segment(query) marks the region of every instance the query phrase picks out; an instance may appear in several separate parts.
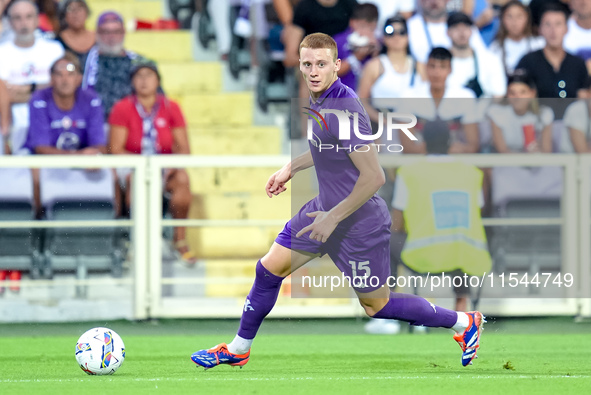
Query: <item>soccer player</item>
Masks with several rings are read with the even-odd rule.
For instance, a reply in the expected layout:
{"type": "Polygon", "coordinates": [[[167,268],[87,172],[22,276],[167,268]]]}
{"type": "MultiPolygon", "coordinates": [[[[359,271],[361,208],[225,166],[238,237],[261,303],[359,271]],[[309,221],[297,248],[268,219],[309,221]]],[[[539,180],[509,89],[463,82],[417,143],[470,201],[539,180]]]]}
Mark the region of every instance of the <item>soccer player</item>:
{"type": "MultiPolygon", "coordinates": [[[[392,293],[385,284],[390,273],[389,246],[391,220],[386,204],[376,193],[386,179],[379,164],[376,145],[353,134],[346,140],[339,138],[339,120],[336,115],[326,114],[326,127],[313,125],[314,138],[309,141],[310,150],[291,161],[271,176],[266,186],[266,192],[269,197],[278,195],[286,190],[286,183],[299,171],[314,166],[319,183],[319,195],[307,203],[286,225],[266,255],[257,263],[255,281],[245,303],[238,333],[230,344],[222,343],[212,348],[195,352],[190,358],[197,364],[207,369],[222,364],[241,367],[248,362],[252,343],[261,324],[274,305],[284,278],[316,257],[327,253],[345,276],[354,279],[360,272],[379,279],[378,284],[361,284],[355,291],[364,310],[370,317],[408,321],[414,325],[451,328],[455,330],[454,338],[462,349],[462,363],[465,367],[476,357],[484,316],[479,312],[457,312],[436,306],[417,296],[392,293]],[[331,144],[340,149],[327,149],[331,144]]],[[[310,93],[310,108],[314,111],[329,109],[358,113],[359,132],[368,136],[372,134],[369,119],[353,90],[343,85],[336,75],[342,62],[337,57],[337,46],[330,36],[315,32],[305,37],[300,45],[300,68],[310,93]]]]}

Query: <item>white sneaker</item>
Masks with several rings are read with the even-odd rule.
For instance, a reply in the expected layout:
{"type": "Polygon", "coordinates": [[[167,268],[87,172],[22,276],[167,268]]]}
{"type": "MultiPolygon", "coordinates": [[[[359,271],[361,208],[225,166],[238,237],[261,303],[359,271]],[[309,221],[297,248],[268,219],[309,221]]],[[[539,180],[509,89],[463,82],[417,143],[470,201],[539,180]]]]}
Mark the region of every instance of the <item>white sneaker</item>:
{"type": "Polygon", "coordinates": [[[380,319],[372,318],[365,324],[364,328],[367,333],[372,334],[392,335],[400,333],[400,325],[399,321],[386,319],[380,319]]]}

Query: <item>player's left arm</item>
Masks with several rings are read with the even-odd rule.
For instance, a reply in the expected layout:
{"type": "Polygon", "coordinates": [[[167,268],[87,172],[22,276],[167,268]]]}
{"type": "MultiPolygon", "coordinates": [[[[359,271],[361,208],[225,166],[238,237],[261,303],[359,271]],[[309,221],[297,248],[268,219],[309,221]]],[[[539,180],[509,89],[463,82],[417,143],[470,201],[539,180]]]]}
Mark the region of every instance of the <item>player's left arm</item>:
{"type": "Polygon", "coordinates": [[[377,150],[374,144],[368,144],[370,148],[367,152],[362,152],[356,151],[349,154],[350,158],[360,174],[350,194],[343,200],[329,211],[327,212],[318,211],[306,214],[310,217],[315,217],[314,222],[301,230],[295,237],[298,237],[310,231],[310,238],[323,242],[326,242],[338,224],[357,210],[373,196],[385,182],[385,175],[379,163],[377,150]]]}

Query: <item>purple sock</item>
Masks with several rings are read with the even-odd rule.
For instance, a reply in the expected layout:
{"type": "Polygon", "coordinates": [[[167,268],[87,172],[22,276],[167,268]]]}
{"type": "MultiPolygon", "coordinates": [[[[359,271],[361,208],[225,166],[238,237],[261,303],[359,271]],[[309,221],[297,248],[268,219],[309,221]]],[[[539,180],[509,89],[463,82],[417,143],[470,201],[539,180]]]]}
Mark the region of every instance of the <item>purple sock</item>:
{"type": "Polygon", "coordinates": [[[255,280],[249,294],[246,299],[242,315],[238,332],[239,336],[245,339],[254,339],[258,330],[264,319],[272,309],[276,302],[283,278],[273,274],[265,268],[259,259],[257,263],[255,280]]]}
{"type": "Polygon", "coordinates": [[[412,325],[432,327],[440,327],[451,328],[457,323],[457,314],[455,311],[436,306],[424,299],[416,295],[395,293],[391,292],[389,301],[379,312],[374,315],[374,318],[393,319],[407,321],[412,325]]]}

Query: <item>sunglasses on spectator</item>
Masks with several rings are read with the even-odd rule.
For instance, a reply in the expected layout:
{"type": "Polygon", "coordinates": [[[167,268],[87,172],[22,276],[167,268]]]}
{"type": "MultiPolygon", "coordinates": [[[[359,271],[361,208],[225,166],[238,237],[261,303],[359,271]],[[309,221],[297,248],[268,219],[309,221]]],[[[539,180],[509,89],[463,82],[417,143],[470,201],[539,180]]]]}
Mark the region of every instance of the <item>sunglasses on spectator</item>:
{"type": "Polygon", "coordinates": [[[393,26],[389,25],[387,26],[386,26],[384,30],[384,34],[387,36],[392,36],[396,35],[405,36],[407,35],[407,30],[403,28],[399,29],[395,29],[393,26]]]}

